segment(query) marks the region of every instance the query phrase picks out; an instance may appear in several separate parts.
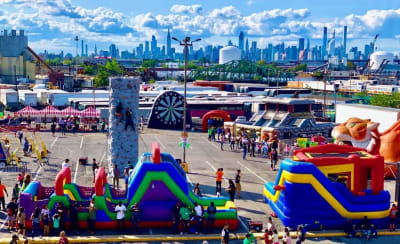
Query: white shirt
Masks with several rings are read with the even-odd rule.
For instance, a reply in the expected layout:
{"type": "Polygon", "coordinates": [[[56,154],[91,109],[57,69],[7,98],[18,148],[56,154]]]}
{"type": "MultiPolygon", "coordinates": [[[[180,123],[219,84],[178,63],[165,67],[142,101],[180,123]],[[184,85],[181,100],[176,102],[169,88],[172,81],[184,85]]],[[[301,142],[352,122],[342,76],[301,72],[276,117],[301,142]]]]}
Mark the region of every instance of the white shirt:
{"type": "Polygon", "coordinates": [[[117,205],[115,208],[115,212],[117,212],[117,219],[119,220],[124,218],[126,210],[126,207],[122,204],[121,206],[117,205]]]}
{"type": "Polygon", "coordinates": [[[194,209],[196,213],[197,216],[203,216],[203,214],[202,207],[199,205],[197,205],[194,209]]]}
{"type": "Polygon", "coordinates": [[[49,209],[42,209],[41,211],[41,215],[44,216],[45,215],[49,215],[50,213],[49,209]]]}
{"type": "Polygon", "coordinates": [[[62,164],[62,168],[69,167],[69,164],[64,161],[62,164]]]}

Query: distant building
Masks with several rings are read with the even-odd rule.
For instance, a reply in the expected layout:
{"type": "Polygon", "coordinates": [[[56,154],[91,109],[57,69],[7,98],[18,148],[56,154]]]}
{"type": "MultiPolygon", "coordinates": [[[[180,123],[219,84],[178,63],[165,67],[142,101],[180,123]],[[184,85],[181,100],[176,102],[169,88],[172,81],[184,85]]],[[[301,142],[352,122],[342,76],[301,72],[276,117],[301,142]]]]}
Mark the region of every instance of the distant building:
{"type": "Polygon", "coordinates": [[[322,51],[322,58],[324,61],[327,55],[327,27],[324,27],[323,30],[323,36],[322,51]]]}
{"type": "Polygon", "coordinates": [[[113,58],[119,58],[119,50],[117,49],[115,44],[111,44],[109,48],[109,55],[113,58]]]}
{"type": "Polygon", "coordinates": [[[347,55],[346,56],[347,52],[347,26],[344,26],[343,41],[343,57],[346,57],[347,55]]]}
{"type": "Polygon", "coordinates": [[[167,57],[168,59],[172,59],[173,58],[172,54],[171,45],[171,37],[169,28],[168,27],[167,42],[167,57]]]}
{"type": "Polygon", "coordinates": [[[243,53],[244,49],[244,34],[242,30],[239,35],[239,39],[238,44],[239,44],[239,48],[243,53]]]}
{"type": "Polygon", "coordinates": [[[12,30],[10,34],[5,29],[0,37],[0,78],[3,83],[15,83],[17,79],[22,78],[35,79],[35,64],[32,56],[27,49],[28,45],[28,37],[24,35],[24,30],[20,30],[17,34],[17,30],[12,30]]]}

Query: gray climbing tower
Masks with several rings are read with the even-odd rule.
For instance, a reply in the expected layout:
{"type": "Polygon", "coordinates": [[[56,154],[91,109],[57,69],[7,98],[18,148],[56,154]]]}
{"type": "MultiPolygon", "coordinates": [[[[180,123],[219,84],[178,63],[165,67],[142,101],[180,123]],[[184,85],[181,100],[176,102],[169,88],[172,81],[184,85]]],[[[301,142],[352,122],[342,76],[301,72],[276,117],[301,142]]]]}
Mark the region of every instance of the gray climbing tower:
{"type": "Polygon", "coordinates": [[[110,133],[108,141],[110,153],[110,160],[112,165],[117,165],[121,173],[122,173],[125,167],[127,167],[129,160],[133,165],[138,161],[138,108],[139,104],[138,100],[139,94],[139,86],[142,82],[140,78],[136,77],[110,77],[110,93],[109,132],[110,133]],[[126,115],[125,113],[129,107],[132,111],[134,129],[130,126],[125,130],[126,115]],[[122,123],[116,113],[116,109],[120,101],[122,104],[122,123]]]}

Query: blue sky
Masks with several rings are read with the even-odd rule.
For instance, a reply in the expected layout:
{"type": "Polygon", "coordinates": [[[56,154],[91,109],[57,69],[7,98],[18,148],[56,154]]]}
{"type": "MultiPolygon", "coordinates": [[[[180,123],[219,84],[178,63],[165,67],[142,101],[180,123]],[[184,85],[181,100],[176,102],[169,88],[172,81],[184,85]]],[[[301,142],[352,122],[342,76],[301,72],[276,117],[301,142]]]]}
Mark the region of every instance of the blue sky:
{"type": "Polygon", "coordinates": [[[327,26],[330,37],[335,29],[337,37],[337,44],[341,43],[343,26],[347,24],[349,31],[349,47],[356,45],[361,48],[379,32],[380,38],[377,43],[378,49],[399,53],[400,47],[400,0],[337,0],[333,1],[309,0],[283,0],[279,1],[263,0],[205,0],[201,1],[183,0],[149,0],[143,1],[131,0],[0,0],[0,28],[24,28],[29,35],[30,45],[39,52],[45,49],[52,51],[64,50],[75,53],[73,37],[77,35],[88,43],[90,53],[96,44],[99,49],[107,49],[111,43],[115,43],[122,50],[129,50],[145,40],[149,40],[155,34],[162,46],[165,42],[167,28],[171,28],[174,36],[181,37],[188,35],[204,39],[198,45],[216,44],[223,45],[230,39],[237,45],[237,34],[243,30],[250,41],[256,40],[262,48],[269,43],[283,42],[294,45],[299,37],[311,38],[311,45],[321,45],[322,27],[327,26]]]}

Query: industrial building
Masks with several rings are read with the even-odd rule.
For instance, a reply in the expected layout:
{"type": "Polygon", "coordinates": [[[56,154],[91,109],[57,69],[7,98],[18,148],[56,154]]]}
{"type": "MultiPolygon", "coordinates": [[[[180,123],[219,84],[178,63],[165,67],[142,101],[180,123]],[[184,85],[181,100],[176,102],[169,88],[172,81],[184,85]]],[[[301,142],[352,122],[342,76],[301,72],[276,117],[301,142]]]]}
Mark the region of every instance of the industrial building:
{"type": "Polygon", "coordinates": [[[1,83],[15,84],[18,79],[35,79],[35,64],[31,55],[28,50],[28,37],[24,35],[24,30],[20,30],[18,33],[16,30],[11,30],[11,34],[5,29],[0,36],[0,75],[1,83]]]}

